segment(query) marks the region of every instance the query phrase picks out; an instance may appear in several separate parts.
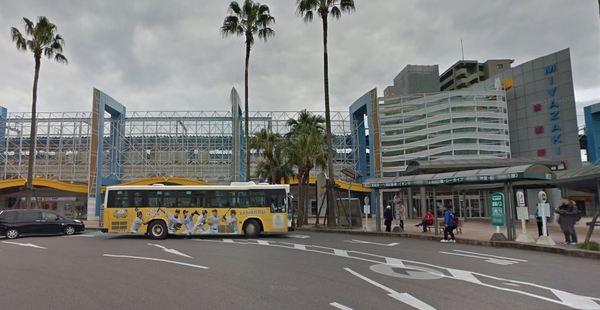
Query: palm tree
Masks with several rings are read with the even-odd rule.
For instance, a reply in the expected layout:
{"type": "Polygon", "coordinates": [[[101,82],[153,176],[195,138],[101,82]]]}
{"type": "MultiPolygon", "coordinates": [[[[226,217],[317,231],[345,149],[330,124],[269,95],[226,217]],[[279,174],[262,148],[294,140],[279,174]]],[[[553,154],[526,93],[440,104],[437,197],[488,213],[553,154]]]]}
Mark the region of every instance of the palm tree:
{"type": "Polygon", "coordinates": [[[287,135],[291,159],[297,168],[297,174],[299,194],[298,220],[297,225],[300,226],[306,223],[306,214],[308,210],[308,188],[311,170],[317,166],[322,167],[326,166],[328,155],[328,150],[323,125],[325,119],[321,116],[303,110],[299,114],[297,119],[289,119],[287,123],[290,127],[290,131],[287,135]]]}
{"type": "Polygon", "coordinates": [[[336,19],[340,18],[343,12],[349,13],[355,10],[354,0],[297,0],[297,12],[307,24],[312,21],[315,14],[319,15],[322,21],[323,33],[324,78],[325,108],[327,143],[329,150],[328,163],[327,161],[329,182],[327,187],[328,205],[327,212],[328,226],[335,226],[335,209],[333,208],[334,198],[333,192],[335,184],[333,164],[333,153],[331,124],[329,94],[328,61],[327,43],[328,31],[328,17],[331,16],[336,19]]]}
{"type": "Polygon", "coordinates": [[[222,35],[226,37],[232,35],[241,36],[245,37],[246,50],[245,57],[245,133],[246,159],[246,181],[249,181],[250,177],[249,118],[249,109],[248,102],[249,92],[248,81],[249,61],[251,48],[254,43],[254,36],[257,35],[266,42],[268,38],[274,36],[275,32],[270,26],[275,23],[275,18],[270,14],[270,10],[268,6],[251,0],[245,0],[242,6],[236,1],[232,1],[229,5],[229,16],[225,17],[221,31],[222,35]]]}
{"type": "Polygon", "coordinates": [[[280,134],[274,133],[267,129],[263,129],[252,138],[250,145],[251,148],[258,150],[264,159],[257,164],[256,175],[258,178],[262,177],[266,177],[271,184],[279,184],[283,180],[286,184],[293,174],[292,167],[287,150],[287,142],[280,134]]]}
{"type": "Polygon", "coordinates": [[[42,56],[56,61],[60,63],[68,63],[66,57],[62,54],[63,50],[64,40],[57,32],[57,27],[44,16],[39,16],[36,24],[27,18],[23,18],[24,22],[25,37],[15,26],[11,28],[12,41],[15,42],[17,49],[23,51],[29,51],[33,53],[35,64],[35,68],[32,94],[31,125],[29,145],[28,170],[26,189],[26,207],[29,209],[33,190],[33,175],[35,154],[36,134],[36,117],[37,89],[42,56]]]}

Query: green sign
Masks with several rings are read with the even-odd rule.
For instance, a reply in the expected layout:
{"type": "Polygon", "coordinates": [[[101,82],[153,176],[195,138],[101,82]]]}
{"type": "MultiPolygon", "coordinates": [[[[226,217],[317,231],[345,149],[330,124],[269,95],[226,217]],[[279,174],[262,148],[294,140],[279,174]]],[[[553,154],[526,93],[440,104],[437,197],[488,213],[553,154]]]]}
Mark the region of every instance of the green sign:
{"type": "Polygon", "coordinates": [[[492,225],[497,226],[504,226],[505,214],[505,205],[504,194],[501,192],[494,192],[490,194],[491,217],[491,221],[492,225]]]}

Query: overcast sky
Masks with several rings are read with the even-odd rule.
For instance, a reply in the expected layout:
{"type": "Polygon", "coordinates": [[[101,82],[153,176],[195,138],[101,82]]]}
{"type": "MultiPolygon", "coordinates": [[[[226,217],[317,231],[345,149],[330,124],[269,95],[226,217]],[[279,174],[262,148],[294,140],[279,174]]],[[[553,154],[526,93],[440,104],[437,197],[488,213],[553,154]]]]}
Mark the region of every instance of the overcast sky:
{"type": "MultiPolygon", "coordinates": [[[[126,105],[128,110],[226,110],[229,90],[235,85],[243,99],[243,81],[244,41],[237,37],[223,39],[218,30],[227,12],[227,0],[168,1],[118,1],[114,0],[92,1],[49,1],[3,0],[0,5],[0,104],[12,111],[30,110],[33,58],[31,54],[16,51],[8,30],[13,25],[22,29],[22,17],[34,18],[43,14],[57,25],[66,42],[64,54],[70,60],[67,66],[46,61],[42,63],[38,97],[39,111],[91,111],[92,88],[96,87],[126,105]]],[[[345,111],[354,100],[373,87],[378,87],[380,92],[406,64],[440,64],[440,73],[460,58],[460,38],[464,43],[465,58],[483,61],[492,58],[513,58],[517,64],[566,48],[571,49],[576,99],[579,107],[600,100],[600,21],[597,0],[516,0],[494,1],[468,0],[356,0],[356,12],[330,25],[330,76],[332,109],[345,111]]],[[[252,50],[250,80],[250,109],[266,111],[279,110],[296,111],[302,109],[323,110],[321,25],[317,23],[306,25],[295,14],[295,0],[264,0],[269,4],[276,19],[276,36],[266,43],[257,40],[252,50]]]]}

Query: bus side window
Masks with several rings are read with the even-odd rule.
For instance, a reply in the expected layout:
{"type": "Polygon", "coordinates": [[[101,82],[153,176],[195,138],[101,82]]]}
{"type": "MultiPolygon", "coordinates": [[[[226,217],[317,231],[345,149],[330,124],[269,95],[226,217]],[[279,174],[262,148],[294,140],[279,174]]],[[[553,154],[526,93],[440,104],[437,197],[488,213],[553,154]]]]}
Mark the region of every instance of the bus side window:
{"type": "Polygon", "coordinates": [[[248,207],[264,207],[265,205],[265,191],[263,190],[251,190],[249,191],[248,192],[248,207]]]}
{"type": "Polygon", "coordinates": [[[121,208],[128,207],[128,192],[126,191],[121,190],[118,190],[114,191],[110,191],[108,196],[108,207],[117,208],[121,208]]]}
{"type": "Polygon", "coordinates": [[[198,190],[193,192],[195,197],[194,196],[196,203],[195,207],[206,207],[208,202],[207,199],[207,193],[209,193],[209,191],[198,190]]]}
{"type": "Polygon", "coordinates": [[[246,191],[239,191],[238,190],[237,195],[236,207],[247,207],[248,205],[248,192],[246,191]]]}
{"type": "Polygon", "coordinates": [[[281,190],[268,190],[267,193],[267,202],[271,209],[271,212],[280,213],[286,212],[285,211],[285,191],[281,190]]]}
{"type": "Polygon", "coordinates": [[[163,207],[163,193],[162,191],[150,190],[152,191],[148,191],[148,206],[151,207],[163,207]]]}
{"type": "Polygon", "coordinates": [[[130,206],[136,208],[144,207],[148,205],[147,201],[148,199],[147,195],[144,195],[148,192],[147,191],[139,190],[131,190],[133,191],[129,191],[129,198],[130,206]]]}
{"type": "Polygon", "coordinates": [[[185,191],[178,191],[177,200],[177,205],[182,208],[187,208],[196,207],[196,201],[195,203],[196,198],[191,190],[187,190],[185,191]]]}
{"type": "Polygon", "coordinates": [[[177,198],[177,192],[175,191],[170,191],[168,190],[163,192],[163,205],[168,208],[176,208],[178,207],[177,198]]]}

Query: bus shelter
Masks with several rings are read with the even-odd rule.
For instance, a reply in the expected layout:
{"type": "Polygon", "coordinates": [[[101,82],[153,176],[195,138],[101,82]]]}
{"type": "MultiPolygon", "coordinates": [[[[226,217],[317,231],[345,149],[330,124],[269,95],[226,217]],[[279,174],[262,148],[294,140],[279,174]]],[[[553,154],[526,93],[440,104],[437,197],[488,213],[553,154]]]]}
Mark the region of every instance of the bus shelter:
{"type": "MultiPolygon", "coordinates": [[[[509,240],[513,240],[515,236],[514,220],[516,216],[515,199],[515,184],[522,183],[517,188],[541,188],[554,187],[549,184],[556,179],[554,172],[544,165],[536,164],[527,164],[508,167],[503,167],[484,169],[473,169],[449,172],[425,174],[406,175],[394,177],[385,177],[368,179],[364,182],[364,186],[377,192],[379,204],[376,211],[377,231],[381,231],[381,218],[383,207],[390,200],[390,195],[402,195],[410,217],[422,216],[428,210],[435,209],[436,217],[444,206],[450,204],[457,210],[460,217],[466,216],[465,212],[470,210],[464,206],[469,203],[466,195],[467,191],[479,190],[487,193],[491,191],[499,191],[504,192],[506,209],[506,223],[509,240]],[[439,198],[441,193],[451,193],[451,198],[447,201],[439,198]]],[[[479,201],[487,206],[487,195],[480,195],[479,201]]]]}

